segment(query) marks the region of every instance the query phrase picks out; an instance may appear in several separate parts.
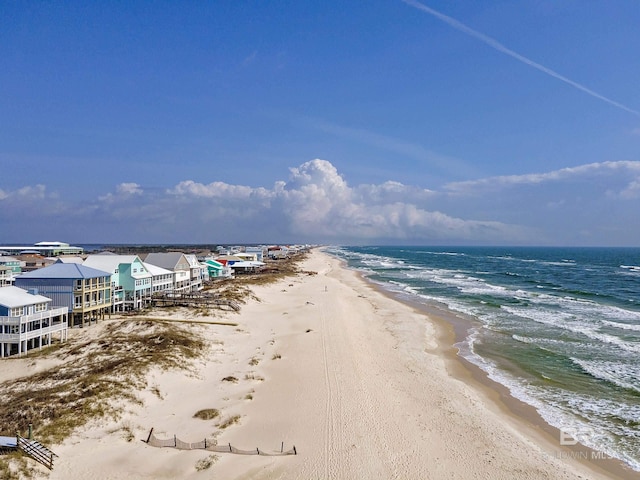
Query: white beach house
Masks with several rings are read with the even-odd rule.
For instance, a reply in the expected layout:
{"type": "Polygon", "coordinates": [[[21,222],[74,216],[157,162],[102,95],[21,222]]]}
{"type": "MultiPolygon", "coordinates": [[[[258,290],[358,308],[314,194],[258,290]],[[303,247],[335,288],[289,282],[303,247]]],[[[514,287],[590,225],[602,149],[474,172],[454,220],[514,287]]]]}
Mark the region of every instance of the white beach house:
{"type": "Polygon", "coordinates": [[[0,287],[0,358],[12,355],[21,355],[34,348],[41,348],[52,343],[53,334],[57,336],[61,342],[66,341],[68,332],[68,307],[50,308],[51,299],[38,294],[35,290],[30,292],[14,286],[0,287]]]}

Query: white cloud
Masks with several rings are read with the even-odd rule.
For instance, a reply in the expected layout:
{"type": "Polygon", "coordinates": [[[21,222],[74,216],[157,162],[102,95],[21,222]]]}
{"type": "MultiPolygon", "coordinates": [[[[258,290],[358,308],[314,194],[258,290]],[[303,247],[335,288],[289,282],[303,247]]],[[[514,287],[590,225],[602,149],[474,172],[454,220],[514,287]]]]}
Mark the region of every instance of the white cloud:
{"type": "Polygon", "coordinates": [[[191,180],[179,182],[174,188],[166,190],[168,194],[179,196],[187,196],[211,198],[217,197],[222,198],[245,199],[250,197],[254,190],[250,187],[237,185],[231,185],[221,182],[213,182],[207,185],[195,182],[191,180]]]}
{"type": "Polygon", "coordinates": [[[561,169],[549,172],[520,175],[500,176],[470,181],[449,183],[444,189],[452,194],[473,195],[490,191],[502,190],[507,187],[533,185],[554,182],[567,181],[592,177],[600,177],[617,174],[636,175],[640,172],[640,161],[622,161],[594,163],[561,169]]]}
{"type": "Polygon", "coordinates": [[[624,199],[635,199],[640,198],[640,178],[636,178],[636,179],[630,182],[620,193],[620,197],[624,199]]]}
{"type": "Polygon", "coordinates": [[[116,192],[120,194],[131,195],[139,195],[143,193],[143,191],[140,186],[136,183],[122,183],[116,187],[116,192]]]}
{"type": "Polygon", "coordinates": [[[46,186],[41,184],[30,186],[25,186],[13,191],[9,191],[0,189],[0,201],[13,202],[30,202],[44,199],[47,195],[46,186]]]}
{"type": "Polygon", "coordinates": [[[603,244],[640,243],[640,227],[635,226],[640,195],[640,162],[603,162],[529,175],[507,176],[449,184],[441,192],[389,181],[376,185],[350,185],[330,162],[316,158],[291,169],[288,179],[275,182],[271,188],[233,185],[217,181],[206,184],[187,179],[166,190],[143,189],[138,183],[122,183],[107,195],[75,204],[54,199],[42,185],[22,188],[11,192],[0,190],[0,220],[10,229],[30,238],[65,236],[76,242],[152,242],[201,243],[296,241],[331,243],[411,243],[580,244],[587,241],[603,244]]]}

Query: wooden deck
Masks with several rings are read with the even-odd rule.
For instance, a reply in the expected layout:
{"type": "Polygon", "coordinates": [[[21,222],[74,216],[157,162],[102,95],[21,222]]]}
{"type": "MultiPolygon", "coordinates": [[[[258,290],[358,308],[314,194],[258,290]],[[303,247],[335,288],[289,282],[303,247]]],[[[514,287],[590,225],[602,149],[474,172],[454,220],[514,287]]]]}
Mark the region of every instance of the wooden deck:
{"type": "Polygon", "coordinates": [[[199,292],[189,292],[187,293],[164,293],[154,294],[151,301],[151,306],[164,307],[174,306],[197,307],[227,308],[237,312],[240,310],[240,305],[236,302],[227,299],[221,298],[218,295],[199,292]]]}

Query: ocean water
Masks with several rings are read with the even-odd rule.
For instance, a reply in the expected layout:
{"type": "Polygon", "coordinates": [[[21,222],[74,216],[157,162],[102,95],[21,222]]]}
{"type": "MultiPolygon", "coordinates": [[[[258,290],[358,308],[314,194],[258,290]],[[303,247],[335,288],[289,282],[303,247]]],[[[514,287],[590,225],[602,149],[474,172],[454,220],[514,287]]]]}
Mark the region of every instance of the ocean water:
{"type": "Polygon", "coordinates": [[[489,377],[509,388],[513,396],[535,407],[548,423],[561,429],[567,436],[608,455],[619,459],[640,472],[640,248],[386,247],[331,247],[328,252],[346,261],[350,267],[361,271],[371,280],[397,295],[416,301],[444,306],[468,319],[470,327],[465,338],[457,344],[459,354],[488,373],[489,377]]]}

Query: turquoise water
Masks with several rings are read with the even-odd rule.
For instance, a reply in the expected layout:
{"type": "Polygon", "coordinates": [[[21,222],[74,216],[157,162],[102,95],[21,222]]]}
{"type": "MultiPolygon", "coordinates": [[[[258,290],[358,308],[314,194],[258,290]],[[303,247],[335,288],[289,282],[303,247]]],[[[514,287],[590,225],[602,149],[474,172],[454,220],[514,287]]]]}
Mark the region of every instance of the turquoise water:
{"type": "Polygon", "coordinates": [[[640,470],[640,248],[622,248],[374,247],[333,247],[327,251],[345,260],[350,267],[362,271],[368,278],[398,295],[427,303],[438,303],[471,318],[471,326],[466,337],[457,345],[461,355],[487,372],[492,379],[508,387],[513,396],[534,406],[547,422],[563,430],[582,443],[624,461],[635,470],[640,470]]]}

